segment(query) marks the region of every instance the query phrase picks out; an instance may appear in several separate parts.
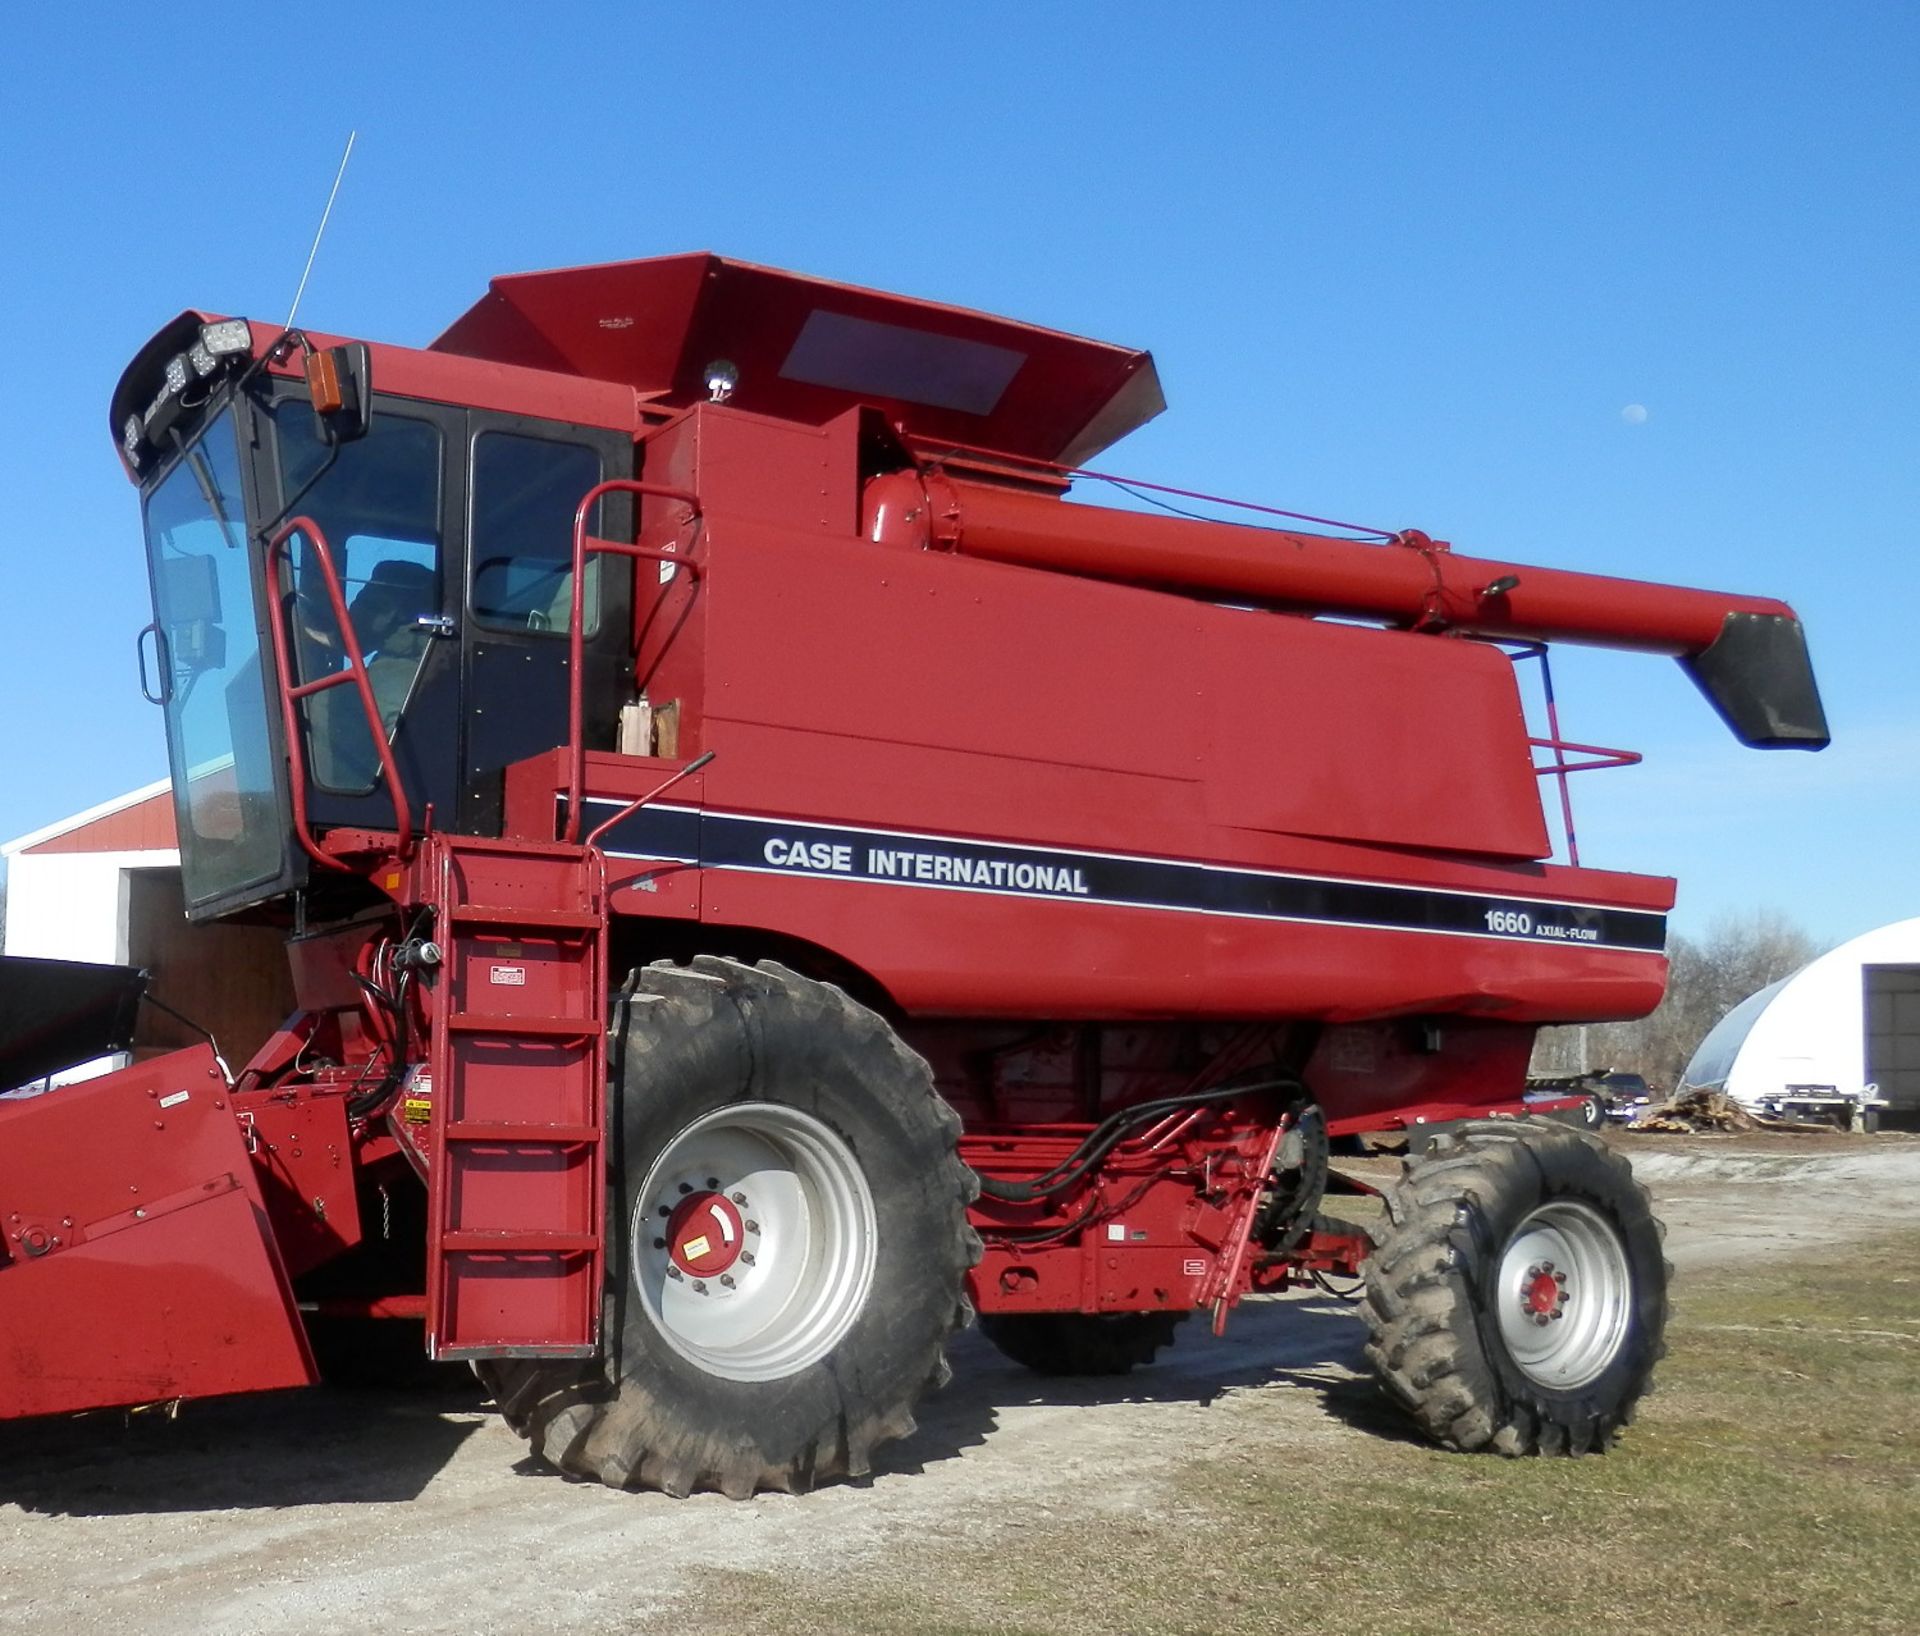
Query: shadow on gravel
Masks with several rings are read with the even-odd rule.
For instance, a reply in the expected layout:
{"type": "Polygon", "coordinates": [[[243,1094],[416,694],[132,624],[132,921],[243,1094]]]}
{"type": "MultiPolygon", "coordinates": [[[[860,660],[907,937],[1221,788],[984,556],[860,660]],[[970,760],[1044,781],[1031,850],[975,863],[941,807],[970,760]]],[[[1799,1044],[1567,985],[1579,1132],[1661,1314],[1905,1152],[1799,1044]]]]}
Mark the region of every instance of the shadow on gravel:
{"type": "MultiPolygon", "coordinates": [[[[348,1390],[335,1387],[186,1404],[179,1413],[110,1411],[73,1419],[0,1424],[0,1503],[48,1515],[90,1516],[399,1502],[416,1498],[491,1413],[479,1384],[461,1371],[425,1388],[348,1390]]],[[[1042,1377],[1004,1358],[976,1331],[959,1336],[951,1348],[954,1381],[919,1405],[917,1434],[877,1451],[872,1477],[917,1473],[985,1443],[1008,1408],[1074,1409],[1119,1403],[1211,1404],[1228,1392],[1292,1386],[1317,1392],[1325,1413],[1371,1433],[1400,1437],[1404,1431],[1362,1372],[1363,1327],[1348,1306],[1327,1298],[1247,1301],[1231,1318],[1226,1336],[1216,1340],[1197,1314],[1158,1361],[1121,1378],[1042,1377]]],[[[502,1474],[567,1480],[530,1457],[502,1465],[502,1474]]]]}
{"type": "Polygon", "coordinates": [[[1381,1440],[1429,1448],[1434,1446],[1393,1403],[1371,1375],[1322,1386],[1321,1407],[1332,1418],[1355,1430],[1381,1440]]]}
{"type": "Polygon", "coordinates": [[[478,1383],[461,1390],[343,1390],[329,1387],[185,1404],[175,1418],[162,1411],[105,1411],[77,1418],[0,1425],[0,1503],[50,1515],[92,1516],[404,1501],[416,1497],[481,1423],[478,1383]]]}
{"type": "Polygon", "coordinates": [[[917,1473],[980,1445],[998,1428],[1000,1410],[1014,1406],[1071,1409],[1122,1403],[1166,1403],[1206,1407],[1228,1392],[1269,1387],[1297,1387],[1318,1391],[1325,1412],[1365,1430],[1399,1434],[1389,1407],[1380,1402],[1381,1425],[1361,1418],[1359,1403],[1378,1397],[1362,1356],[1365,1328],[1349,1305],[1327,1297],[1247,1301],[1230,1317],[1225,1337],[1213,1338],[1204,1315],[1196,1314],[1184,1324],[1175,1343],[1152,1364],[1121,1377],[1046,1377],[1007,1360],[976,1331],[960,1336],[949,1350],[955,1378],[946,1389],[924,1400],[918,1410],[919,1431],[903,1442],[885,1446],[875,1454],[873,1477],[917,1473]]]}

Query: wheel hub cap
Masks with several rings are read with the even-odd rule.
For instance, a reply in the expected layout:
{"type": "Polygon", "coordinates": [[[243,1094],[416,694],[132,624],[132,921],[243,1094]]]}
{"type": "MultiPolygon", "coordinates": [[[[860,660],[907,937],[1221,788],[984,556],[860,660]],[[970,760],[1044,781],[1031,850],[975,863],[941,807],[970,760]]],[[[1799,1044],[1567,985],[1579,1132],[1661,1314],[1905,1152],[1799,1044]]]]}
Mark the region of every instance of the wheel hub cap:
{"type": "Polygon", "coordinates": [[[710,1190],[687,1195],[671,1213],[665,1234],[672,1264],[688,1277],[714,1278],[734,1267],[746,1245],[745,1217],[725,1195],[710,1190]]]}
{"type": "Polygon", "coordinates": [[[1522,1308],[1538,1323],[1546,1323],[1559,1316],[1566,1306],[1570,1294],[1565,1273],[1556,1273],[1551,1263],[1539,1263],[1528,1270],[1521,1297],[1522,1308]]]}
{"type": "Polygon", "coordinates": [[[1501,1336],[1515,1365],[1538,1386],[1572,1391],[1593,1382],[1613,1363],[1626,1343],[1632,1316],[1633,1276],[1620,1230],[1601,1212],[1583,1201],[1562,1198],[1538,1207],[1520,1222],[1502,1252],[1496,1277],[1496,1313],[1501,1336]]]}
{"type": "Polygon", "coordinates": [[[737,1102],[699,1117],[666,1143],[641,1182],[631,1221],[632,1283],[641,1303],[667,1345],[712,1375],[743,1382],[782,1379],[830,1354],[858,1317],[874,1284],[878,1240],[874,1203],[860,1163],[846,1140],[821,1120],[788,1105],[737,1102]]]}

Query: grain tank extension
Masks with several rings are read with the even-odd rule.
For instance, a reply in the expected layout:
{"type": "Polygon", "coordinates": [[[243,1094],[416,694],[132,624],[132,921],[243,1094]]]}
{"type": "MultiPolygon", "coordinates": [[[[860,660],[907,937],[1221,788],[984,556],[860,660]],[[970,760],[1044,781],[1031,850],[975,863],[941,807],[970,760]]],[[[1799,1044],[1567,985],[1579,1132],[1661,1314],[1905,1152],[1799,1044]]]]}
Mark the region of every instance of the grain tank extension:
{"type": "MultiPolygon", "coordinates": [[[[945,1341],[975,1315],[997,1347],[1042,1372],[1117,1373],[1147,1362],[1194,1315],[1218,1332],[1240,1300],[1321,1276],[1358,1276],[1385,1389],[1440,1442],[1507,1453],[1602,1451],[1621,1431],[1663,1347],[1666,1274],[1646,1196],[1617,1155],[1575,1128],[1518,1117],[1538,1027],[1641,1015],[1660,999],[1672,881],[1578,864],[1567,774],[1634,758],[1569,741],[1523,702],[1555,641],[1675,657],[1744,744],[1818,749],[1827,733],[1799,622],[1784,603],[1474,558],[1416,531],[1370,540],[1088,505],[1068,495],[1090,460],[1163,407],[1149,355],[962,310],[697,255],[502,278],[428,348],[391,347],[191,311],[165,326],[130,364],[111,402],[112,439],[141,497],[155,620],[142,635],[144,682],[168,733],[188,917],[281,927],[299,1008],[237,1074],[205,1046],[0,1107],[0,1418],[263,1389],[312,1381],[317,1330],[344,1321],[409,1326],[433,1358],[468,1360],[546,1462],[618,1486],[745,1495],[859,1474],[946,1374],[945,1341]],[[1370,1191],[1339,1164],[1363,1133],[1443,1129],[1388,1195],[1378,1241],[1326,1212],[1327,1196],[1370,1191]]],[[[0,1011],[0,1080],[16,1083],[118,1042],[138,981],[36,974],[40,997],[0,1011]]]]}

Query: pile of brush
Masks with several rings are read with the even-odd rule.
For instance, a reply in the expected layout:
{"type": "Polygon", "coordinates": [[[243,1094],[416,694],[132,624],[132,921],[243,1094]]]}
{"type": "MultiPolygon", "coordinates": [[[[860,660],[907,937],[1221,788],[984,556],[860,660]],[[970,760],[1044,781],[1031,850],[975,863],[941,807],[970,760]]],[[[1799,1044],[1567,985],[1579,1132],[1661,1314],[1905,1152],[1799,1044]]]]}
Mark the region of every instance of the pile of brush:
{"type": "Polygon", "coordinates": [[[1630,1130],[1657,1133],[1690,1134],[1710,1132],[1739,1133],[1763,1130],[1798,1133],[1833,1129],[1829,1123],[1755,1115],[1721,1091],[1702,1088],[1683,1088],[1669,1102],[1645,1109],[1627,1125],[1630,1130]]]}

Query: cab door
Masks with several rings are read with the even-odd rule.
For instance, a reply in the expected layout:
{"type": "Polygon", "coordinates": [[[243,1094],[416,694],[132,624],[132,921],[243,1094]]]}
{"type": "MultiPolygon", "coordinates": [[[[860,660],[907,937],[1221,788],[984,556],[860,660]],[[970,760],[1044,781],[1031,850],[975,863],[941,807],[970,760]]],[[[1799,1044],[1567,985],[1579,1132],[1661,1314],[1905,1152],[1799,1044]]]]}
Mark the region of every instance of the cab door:
{"type": "MultiPolygon", "coordinates": [[[[474,411],[467,416],[465,490],[468,567],[464,629],[466,725],[457,826],[467,833],[498,834],[507,765],[566,743],[569,717],[568,659],[573,519],[578,505],[595,484],[633,472],[633,442],[624,434],[547,421],[474,411]]],[[[585,581],[583,697],[587,748],[612,748],[618,709],[631,692],[631,564],[622,557],[589,558],[585,581]]],[[[589,521],[590,533],[630,540],[630,499],[620,494],[602,501],[589,521]]]]}

